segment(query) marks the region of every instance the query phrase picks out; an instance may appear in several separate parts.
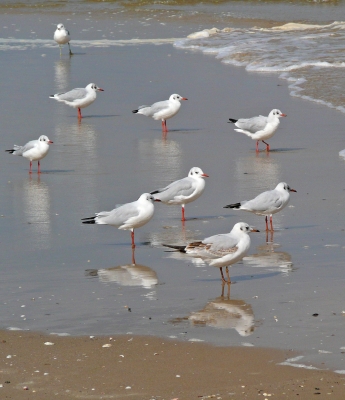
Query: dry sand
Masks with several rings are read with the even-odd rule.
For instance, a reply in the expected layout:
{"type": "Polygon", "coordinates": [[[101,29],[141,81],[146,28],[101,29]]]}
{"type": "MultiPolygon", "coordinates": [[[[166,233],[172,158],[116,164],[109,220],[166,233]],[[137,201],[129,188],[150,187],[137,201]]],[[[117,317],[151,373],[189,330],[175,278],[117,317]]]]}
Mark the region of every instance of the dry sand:
{"type": "Polygon", "coordinates": [[[51,335],[47,336],[34,333],[1,331],[1,378],[0,399],[7,399],[82,399],[178,399],[201,399],[206,398],[231,399],[312,399],[316,394],[318,399],[344,399],[345,387],[345,377],[328,371],[310,370],[279,365],[277,364],[294,355],[291,351],[283,351],[252,348],[213,347],[202,343],[190,342],[178,342],[160,338],[131,336],[97,337],[59,337],[51,335]]]}

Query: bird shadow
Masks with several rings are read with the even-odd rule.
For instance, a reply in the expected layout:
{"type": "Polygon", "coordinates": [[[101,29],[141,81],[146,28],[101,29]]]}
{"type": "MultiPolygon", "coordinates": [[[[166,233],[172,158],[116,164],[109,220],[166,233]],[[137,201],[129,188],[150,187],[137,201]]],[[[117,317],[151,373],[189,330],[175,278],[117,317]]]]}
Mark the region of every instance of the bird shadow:
{"type": "Polygon", "coordinates": [[[81,121],[85,119],[94,118],[105,118],[118,117],[121,115],[114,114],[111,114],[107,115],[89,115],[83,116],[81,121]]]}
{"type": "MultiPolygon", "coordinates": [[[[280,275],[281,271],[274,271],[276,272],[272,272],[263,274],[240,275],[235,277],[231,277],[231,284],[233,284],[247,281],[261,279],[270,278],[275,276],[280,275]]],[[[201,281],[212,282],[219,281],[219,278],[201,278],[201,277],[196,280],[201,281]]]]}
{"type": "MultiPolygon", "coordinates": [[[[305,148],[272,148],[274,149],[270,149],[269,153],[279,153],[290,152],[302,150],[305,150],[305,148]]],[[[261,153],[266,153],[266,151],[265,149],[258,151],[261,153]]]]}
{"type": "MultiPolygon", "coordinates": [[[[190,128],[185,129],[169,129],[167,133],[166,134],[177,132],[183,133],[186,132],[196,132],[202,130],[199,128],[190,128]]],[[[152,129],[152,131],[161,132],[161,130],[159,129],[152,129]]]]}
{"type": "MultiPolygon", "coordinates": [[[[45,170],[40,172],[41,175],[54,174],[68,173],[75,172],[75,170],[45,170]]],[[[35,173],[35,171],[32,172],[35,173]]]]}

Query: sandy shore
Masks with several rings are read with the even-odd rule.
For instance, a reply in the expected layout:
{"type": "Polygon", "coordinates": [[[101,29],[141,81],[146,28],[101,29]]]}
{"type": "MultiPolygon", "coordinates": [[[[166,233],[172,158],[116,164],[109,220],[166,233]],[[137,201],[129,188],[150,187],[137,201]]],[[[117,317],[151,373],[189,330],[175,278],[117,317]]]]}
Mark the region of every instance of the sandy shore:
{"type": "Polygon", "coordinates": [[[290,351],[280,351],[252,348],[234,348],[214,347],[199,343],[183,343],[159,338],[130,336],[98,337],[60,337],[30,333],[1,331],[0,347],[1,351],[1,382],[0,395],[2,399],[30,399],[45,400],[54,398],[65,399],[162,399],[201,399],[206,398],[227,399],[232,398],[261,399],[311,399],[317,394],[317,398],[344,399],[345,378],[330,371],[308,370],[278,365],[282,361],[295,355],[290,351]]]}

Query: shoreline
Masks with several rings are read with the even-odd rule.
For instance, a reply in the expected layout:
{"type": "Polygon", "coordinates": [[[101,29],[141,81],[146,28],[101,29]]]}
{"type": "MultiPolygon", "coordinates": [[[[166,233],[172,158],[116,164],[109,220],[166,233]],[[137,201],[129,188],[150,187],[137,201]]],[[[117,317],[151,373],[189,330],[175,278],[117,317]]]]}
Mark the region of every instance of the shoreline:
{"type": "Polygon", "coordinates": [[[343,399],[345,377],[326,370],[311,370],[278,365],[288,358],[294,357],[295,353],[291,351],[234,347],[214,347],[208,344],[195,342],[185,343],[166,339],[132,335],[83,337],[61,337],[28,332],[18,332],[0,331],[0,338],[2,383],[0,393],[3,397],[15,400],[28,399],[46,400],[54,397],[61,399],[111,399],[128,398],[142,400],[157,399],[166,400],[177,399],[182,400],[215,398],[220,399],[242,398],[285,399],[297,398],[306,400],[316,395],[321,395],[317,398],[343,399]]]}

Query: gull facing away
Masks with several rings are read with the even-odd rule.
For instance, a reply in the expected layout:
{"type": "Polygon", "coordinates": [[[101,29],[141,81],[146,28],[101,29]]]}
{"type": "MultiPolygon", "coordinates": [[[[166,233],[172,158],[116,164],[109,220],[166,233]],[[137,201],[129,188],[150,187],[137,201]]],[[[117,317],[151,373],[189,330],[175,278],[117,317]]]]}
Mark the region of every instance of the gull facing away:
{"type": "Polygon", "coordinates": [[[234,119],[230,118],[229,121],[235,124],[236,128],[237,127],[241,129],[235,129],[235,131],[243,133],[248,136],[257,141],[256,144],[256,152],[260,151],[259,150],[259,141],[261,140],[266,146],[266,152],[270,151],[270,147],[268,143],[265,142],[265,139],[271,138],[275,133],[280,123],[279,117],[286,117],[287,115],[282,113],[279,109],[273,109],[267,117],[261,115],[247,119],[234,119]]]}
{"type": "Polygon", "coordinates": [[[142,226],[149,222],[153,216],[154,212],[154,206],[153,201],[155,201],[154,197],[148,193],[143,193],[138,200],[133,202],[124,204],[110,211],[103,211],[98,213],[93,217],[86,218],[82,219],[83,223],[88,224],[104,224],[114,226],[122,230],[131,230],[132,247],[133,249],[135,248],[134,235],[134,229],[142,226]]]}
{"type": "Polygon", "coordinates": [[[60,57],[62,53],[62,45],[66,44],[67,42],[69,49],[69,55],[73,55],[70,45],[70,35],[69,31],[65,28],[63,24],[61,24],[61,23],[57,25],[57,28],[54,33],[54,40],[58,43],[60,50],[60,57]]]}
{"type": "Polygon", "coordinates": [[[97,91],[104,91],[104,89],[99,88],[96,84],[90,83],[84,88],[76,88],[64,93],[59,93],[49,96],[49,97],[54,99],[60,102],[63,102],[68,105],[74,108],[78,108],[78,118],[80,119],[82,118],[81,109],[86,107],[92,104],[96,99],[97,95],[97,91]]]}
{"type": "Polygon", "coordinates": [[[169,100],[162,101],[154,103],[150,106],[142,105],[138,109],[131,111],[134,113],[140,114],[151,117],[156,120],[162,120],[162,132],[167,133],[168,131],[166,121],[167,119],[171,118],[177,114],[181,106],[180,101],[188,99],[176,94],[172,94],[169,98],[169,100]]]}
{"type": "Polygon", "coordinates": [[[266,231],[269,231],[268,224],[268,219],[267,215],[270,215],[270,225],[272,233],[274,230],[273,228],[272,215],[280,211],[285,208],[288,203],[290,199],[290,192],[297,192],[293,189],[285,182],[280,182],[274,190],[266,191],[260,194],[252,200],[247,201],[243,201],[225,206],[224,208],[230,208],[238,210],[242,210],[251,212],[257,215],[265,215],[266,231]]]}
{"type": "Polygon", "coordinates": [[[185,222],[185,204],[189,203],[195,200],[200,197],[203,192],[205,187],[205,183],[204,178],[209,176],[203,172],[199,167],[193,167],[189,172],[187,177],[173,182],[164,188],[159,189],[151,192],[150,194],[154,196],[155,200],[159,200],[165,204],[172,205],[176,205],[180,204],[182,207],[182,216],[181,220],[185,222]]]}
{"type": "Polygon", "coordinates": [[[53,143],[47,136],[41,135],[38,140],[34,140],[30,141],[23,146],[14,145],[12,149],[4,151],[14,155],[22,156],[30,161],[30,166],[29,173],[32,173],[32,161],[38,161],[38,168],[37,173],[41,173],[40,168],[40,160],[44,158],[48,154],[49,148],[49,144],[53,143]]]}
{"type": "Polygon", "coordinates": [[[196,242],[190,243],[186,246],[163,245],[187,254],[194,257],[203,259],[208,265],[220,268],[221,277],[223,282],[230,284],[231,280],[229,274],[228,267],[242,259],[247,253],[249,249],[251,241],[248,232],[260,232],[255,228],[250,226],[246,223],[240,222],[235,224],[230,233],[215,235],[196,242]],[[222,268],[226,267],[227,280],[225,280],[222,268]]]}

